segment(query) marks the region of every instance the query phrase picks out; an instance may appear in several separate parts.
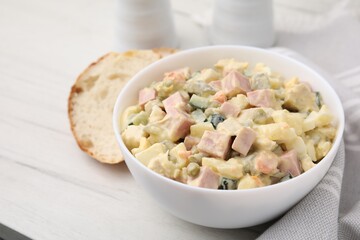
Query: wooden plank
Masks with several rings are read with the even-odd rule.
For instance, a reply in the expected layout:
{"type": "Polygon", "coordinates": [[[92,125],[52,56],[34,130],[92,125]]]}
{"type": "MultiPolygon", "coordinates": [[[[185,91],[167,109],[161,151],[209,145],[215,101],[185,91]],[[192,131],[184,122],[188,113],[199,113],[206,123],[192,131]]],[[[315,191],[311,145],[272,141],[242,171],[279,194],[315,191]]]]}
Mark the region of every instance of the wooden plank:
{"type": "MultiPolygon", "coordinates": [[[[0,176],[0,182],[7,182],[7,184],[0,184],[0,208],[2,223],[7,226],[34,239],[198,239],[199,235],[207,239],[215,239],[234,236],[241,230],[219,230],[201,227],[181,221],[164,212],[140,189],[130,180],[124,191],[120,190],[123,183],[119,182],[119,187],[105,193],[103,187],[97,187],[87,183],[83,183],[52,172],[21,163],[16,160],[0,156],[0,168],[3,172],[0,176]],[[12,173],[16,170],[16,176],[12,173]]],[[[258,234],[248,229],[244,236],[253,238],[258,234]]]]}

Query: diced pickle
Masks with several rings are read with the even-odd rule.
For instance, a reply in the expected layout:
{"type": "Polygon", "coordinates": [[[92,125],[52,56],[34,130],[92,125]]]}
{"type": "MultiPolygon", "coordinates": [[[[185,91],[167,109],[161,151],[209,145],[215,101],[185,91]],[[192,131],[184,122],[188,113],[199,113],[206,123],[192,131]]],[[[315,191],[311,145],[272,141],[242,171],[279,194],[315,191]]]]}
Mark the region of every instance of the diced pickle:
{"type": "Polygon", "coordinates": [[[316,92],[316,103],[320,109],[323,104],[322,101],[322,98],[320,92],[316,92]]]}
{"type": "Polygon", "coordinates": [[[233,179],[225,178],[227,177],[222,177],[220,183],[218,190],[219,189],[228,190],[232,190],[237,189],[237,185],[238,181],[233,179]]]}
{"type": "Polygon", "coordinates": [[[145,127],[144,130],[146,133],[156,135],[160,134],[162,132],[162,128],[159,127],[154,125],[149,125],[145,127]]]}
{"type": "Polygon", "coordinates": [[[132,123],[135,125],[141,125],[139,124],[146,125],[148,123],[148,119],[149,115],[144,111],[142,111],[136,115],[132,118],[132,123]]]}
{"type": "Polygon", "coordinates": [[[219,114],[214,114],[210,116],[210,121],[216,130],[218,124],[221,122],[223,122],[225,119],[225,117],[219,114]]]}
{"type": "Polygon", "coordinates": [[[259,110],[255,112],[257,113],[255,114],[253,119],[254,123],[259,124],[265,124],[267,120],[268,117],[267,116],[266,112],[262,109],[257,109],[259,110]]]}
{"type": "Polygon", "coordinates": [[[193,94],[191,97],[189,102],[191,106],[195,107],[193,108],[201,109],[205,109],[207,108],[209,104],[209,100],[207,98],[198,96],[199,95],[193,94]]]}
{"type": "Polygon", "coordinates": [[[201,96],[208,96],[212,94],[215,94],[216,91],[209,85],[203,81],[194,81],[191,80],[187,81],[184,87],[187,92],[201,96]]]}
{"type": "Polygon", "coordinates": [[[202,110],[198,109],[197,109],[191,113],[192,118],[194,119],[196,123],[204,122],[206,120],[206,116],[203,112],[202,110]]]}
{"type": "Polygon", "coordinates": [[[250,79],[251,89],[253,90],[262,89],[266,89],[270,88],[269,78],[267,74],[265,73],[255,73],[250,79]]]}

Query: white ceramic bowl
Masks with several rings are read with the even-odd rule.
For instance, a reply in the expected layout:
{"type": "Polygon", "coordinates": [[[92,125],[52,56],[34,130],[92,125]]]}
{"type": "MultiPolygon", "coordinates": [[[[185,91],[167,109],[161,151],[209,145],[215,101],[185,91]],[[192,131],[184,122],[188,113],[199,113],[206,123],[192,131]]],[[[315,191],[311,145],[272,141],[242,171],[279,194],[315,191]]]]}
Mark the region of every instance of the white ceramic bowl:
{"type": "Polygon", "coordinates": [[[340,144],[344,127],[344,115],[341,103],[337,95],[324,78],[305,65],[287,57],[268,51],[256,48],[235,46],[212,46],[182,51],[152,64],[144,69],[132,78],[118,96],[114,110],[113,121],[116,137],[128,167],[135,179],[163,208],[181,219],[204,226],[219,228],[238,228],[251,226],[263,223],[279,216],[292,207],[314,188],[325,175],[334,159],[340,144]],[[240,61],[246,61],[252,64],[259,62],[263,62],[273,70],[280,73],[285,77],[298,76],[301,81],[308,82],[314,90],[321,92],[324,101],[335,115],[337,124],[337,136],[331,149],[325,158],[313,168],[297,177],[287,181],[273,185],[254,189],[226,191],[194,187],[180,183],[157,174],[140,163],[129,151],[124,144],[120,134],[119,117],[126,107],[137,103],[138,90],[148,85],[153,81],[162,79],[164,72],[188,66],[193,70],[198,70],[211,66],[222,58],[234,58],[240,61]]]}

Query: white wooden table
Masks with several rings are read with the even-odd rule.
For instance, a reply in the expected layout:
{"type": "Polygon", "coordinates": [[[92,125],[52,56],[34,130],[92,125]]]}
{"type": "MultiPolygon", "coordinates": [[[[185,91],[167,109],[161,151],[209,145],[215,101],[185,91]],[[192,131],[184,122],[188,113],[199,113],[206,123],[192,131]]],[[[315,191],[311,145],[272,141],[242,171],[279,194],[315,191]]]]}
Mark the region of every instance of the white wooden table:
{"type": "MultiPolygon", "coordinates": [[[[254,239],[267,225],[247,229],[227,230],[213,229],[197,226],[178,219],[163,211],[134,181],[125,164],[111,166],[98,163],[79,150],[71,134],[67,116],[67,99],[70,88],[76,77],[89,63],[105,53],[114,49],[115,1],[55,0],[44,1],[38,0],[28,1],[22,0],[4,1],[0,2],[0,239],[134,239],[254,239]]],[[[182,49],[208,44],[202,28],[190,20],[186,13],[194,14],[205,9],[210,9],[212,1],[202,0],[171,0],[176,11],[176,23],[182,49]]],[[[290,32],[278,35],[278,43],[284,46],[290,46],[298,50],[302,50],[305,55],[311,55],[310,46],[301,47],[295,38],[307,35],[293,36],[290,32]]],[[[277,1],[279,13],[288,7],[281,1],[277,1]]],[[[319,64],[331,68],[332,62],[323,61],[319,64]]],[[[279,29],[286,28],[285,24],[278,24],[279,29]]],[[[337,70],[341,71],[340,65],[337,70]]]]}

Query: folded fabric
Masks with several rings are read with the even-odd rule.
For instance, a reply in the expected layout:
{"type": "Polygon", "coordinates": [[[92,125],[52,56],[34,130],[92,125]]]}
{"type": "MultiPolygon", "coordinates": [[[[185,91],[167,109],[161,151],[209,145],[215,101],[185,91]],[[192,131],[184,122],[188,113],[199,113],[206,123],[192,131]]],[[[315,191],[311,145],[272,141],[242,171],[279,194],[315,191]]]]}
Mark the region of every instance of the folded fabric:
{"type": "MultiPolygon", "coordinates": [[[[351,148],[346,148],[346,161],[345,174],[344,176],[345,154],[345,150],[344,143],[342,143],[331,167],[328,172],[318,185],[294,207],[283,216],[260,235],[258,239],[360,239],[360,200],[356,198],[357,194],[353,190],[354,186],[352,187],[345,185],[351,183],[357,187],[360,182],[358,175],[353,173],[360,170],[360,165],[356,153],[360,147],[360,139],[359,134],[354,136],[354,132],[360,131],[360,126],[359,121],[352,121],[346,124],[345,140],[346,144],[350,141],[351,148]],[[349,167],[352,170],[350,174],[347,174],[349,167]],[[342,184],[343,175],[346,181],[342,184]],[[349,135],[353,137],[349,140],[349,135]]],[[[356,112],[360,113],[360,99],[338,81],[332,78],[320,69],[297,53],[283,48],[274,48],[272,50],[288,56],[302,62],[311,67],[324,76],[335,89],[341,98],[345,109],[346,119],[350,116],[354,117],[352,113],[356,112]]],[[[357,77],[360,81],[360,70],[357,77]]],[[[360,120],[360,114],[357,115],[359,120],[360,120]]]]}

